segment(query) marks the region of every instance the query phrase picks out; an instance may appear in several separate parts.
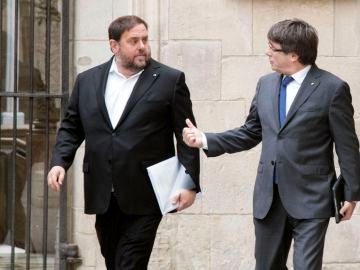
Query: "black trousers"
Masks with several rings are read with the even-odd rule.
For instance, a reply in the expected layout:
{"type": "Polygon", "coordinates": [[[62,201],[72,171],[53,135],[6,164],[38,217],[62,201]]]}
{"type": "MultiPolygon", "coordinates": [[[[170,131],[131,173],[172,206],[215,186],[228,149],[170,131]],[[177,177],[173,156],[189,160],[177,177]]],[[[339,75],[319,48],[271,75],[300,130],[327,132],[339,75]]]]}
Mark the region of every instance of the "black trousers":
{"type": "Polygon", "coordinates": [[[272,206],[267,216],[263,219],[254,219],[256,241],[255,246],[256,270],[288,270],[286,264],[292,240],[294,241],[294,247],[293,262],[294,270],[321,270],[325,237],[329,221],[329,218],[321,219],[296,219],[290,216],[286,211],[281,202],[276,185],[274,185],[274,197],[272,206]]]}
{"type": "Polygon", "coordinates": [[[146,270],[153,246],[157,229],[162,217],[161,215],[129,215],[122,212],[119,207],[113,194],[111,200],[107,213],[96,215],[96,221],[95,226],[102,254],[105,259],[106,266],[108,270],[146,270]]]}

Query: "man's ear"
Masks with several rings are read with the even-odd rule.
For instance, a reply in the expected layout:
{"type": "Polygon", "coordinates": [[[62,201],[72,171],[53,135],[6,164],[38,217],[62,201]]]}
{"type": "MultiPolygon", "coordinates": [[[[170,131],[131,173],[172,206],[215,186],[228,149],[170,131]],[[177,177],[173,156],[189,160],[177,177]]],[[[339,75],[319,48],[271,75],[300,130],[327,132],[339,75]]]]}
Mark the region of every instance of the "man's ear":
{"type": "Polygon", "coordinates": [[[119,46],[118,42],[113,39],[110,39],[109,41],[110,49],[114,54],[118,52],[119,48],[119,46]]]}
{"type": "Polygon", "coordinates": [[[295,53],[290,53],[291,58],[292,62],[298,62],[299,60],[299,56],[295,53]]]}

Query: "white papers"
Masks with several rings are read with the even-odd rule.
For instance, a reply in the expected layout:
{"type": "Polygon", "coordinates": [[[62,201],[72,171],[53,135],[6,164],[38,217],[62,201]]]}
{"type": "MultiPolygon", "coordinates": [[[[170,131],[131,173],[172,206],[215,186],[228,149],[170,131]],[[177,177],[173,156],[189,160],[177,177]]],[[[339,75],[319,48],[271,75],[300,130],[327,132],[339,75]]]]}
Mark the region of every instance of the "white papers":
{"type": "MultiPolygon", "coordinates": [[[[9,245],[1,244],[0,247],[0,255],[10,255],[11,253],[11,246],[9,245]]],[[[24,254],[25,252],[25,250],[20,248],[14,247],[14,253],[17,254],[24,254]]]]}
{"type": "Polygon", "coordinates": [[[159,206],[161,211],[163,215],[177,208],[179,206],[171,204],[171,198],[181,189],[192,189],[196,187],[190,175],[185,172],[185,168],[181,164],[176,156],[165,160],[149,167],[147,167],[148,174],[152,184],[159,206]]]}

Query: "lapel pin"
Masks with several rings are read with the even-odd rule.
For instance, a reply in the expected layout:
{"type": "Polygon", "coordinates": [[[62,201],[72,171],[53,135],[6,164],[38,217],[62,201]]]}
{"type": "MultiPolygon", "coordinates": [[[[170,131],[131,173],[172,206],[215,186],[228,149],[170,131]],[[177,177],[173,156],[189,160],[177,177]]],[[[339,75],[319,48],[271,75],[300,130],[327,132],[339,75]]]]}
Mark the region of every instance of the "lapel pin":
{"type": "Polygon", "coordinates": [[[314,82],[312,82],[311,85],[314,85],[314,82]]]}
{"type": "Polygon", "coordinates": [[[155,73],[154,72],[153,77],[156,77],[158,75],[155,73]]]}

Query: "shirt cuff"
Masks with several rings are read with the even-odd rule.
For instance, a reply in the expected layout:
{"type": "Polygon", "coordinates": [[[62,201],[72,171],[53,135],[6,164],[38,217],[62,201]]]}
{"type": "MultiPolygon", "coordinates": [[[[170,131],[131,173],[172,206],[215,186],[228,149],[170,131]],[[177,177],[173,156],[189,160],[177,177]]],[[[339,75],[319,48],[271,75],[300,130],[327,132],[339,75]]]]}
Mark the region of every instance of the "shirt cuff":
{"type": "Polygon", "coordinates": [[[208,146],[207,139],[205,135],[206,134],[202,132],[201,134],[202,136],[202,146],[203,144],[202,149],[207,150],[208,150],[208,146]]]}

